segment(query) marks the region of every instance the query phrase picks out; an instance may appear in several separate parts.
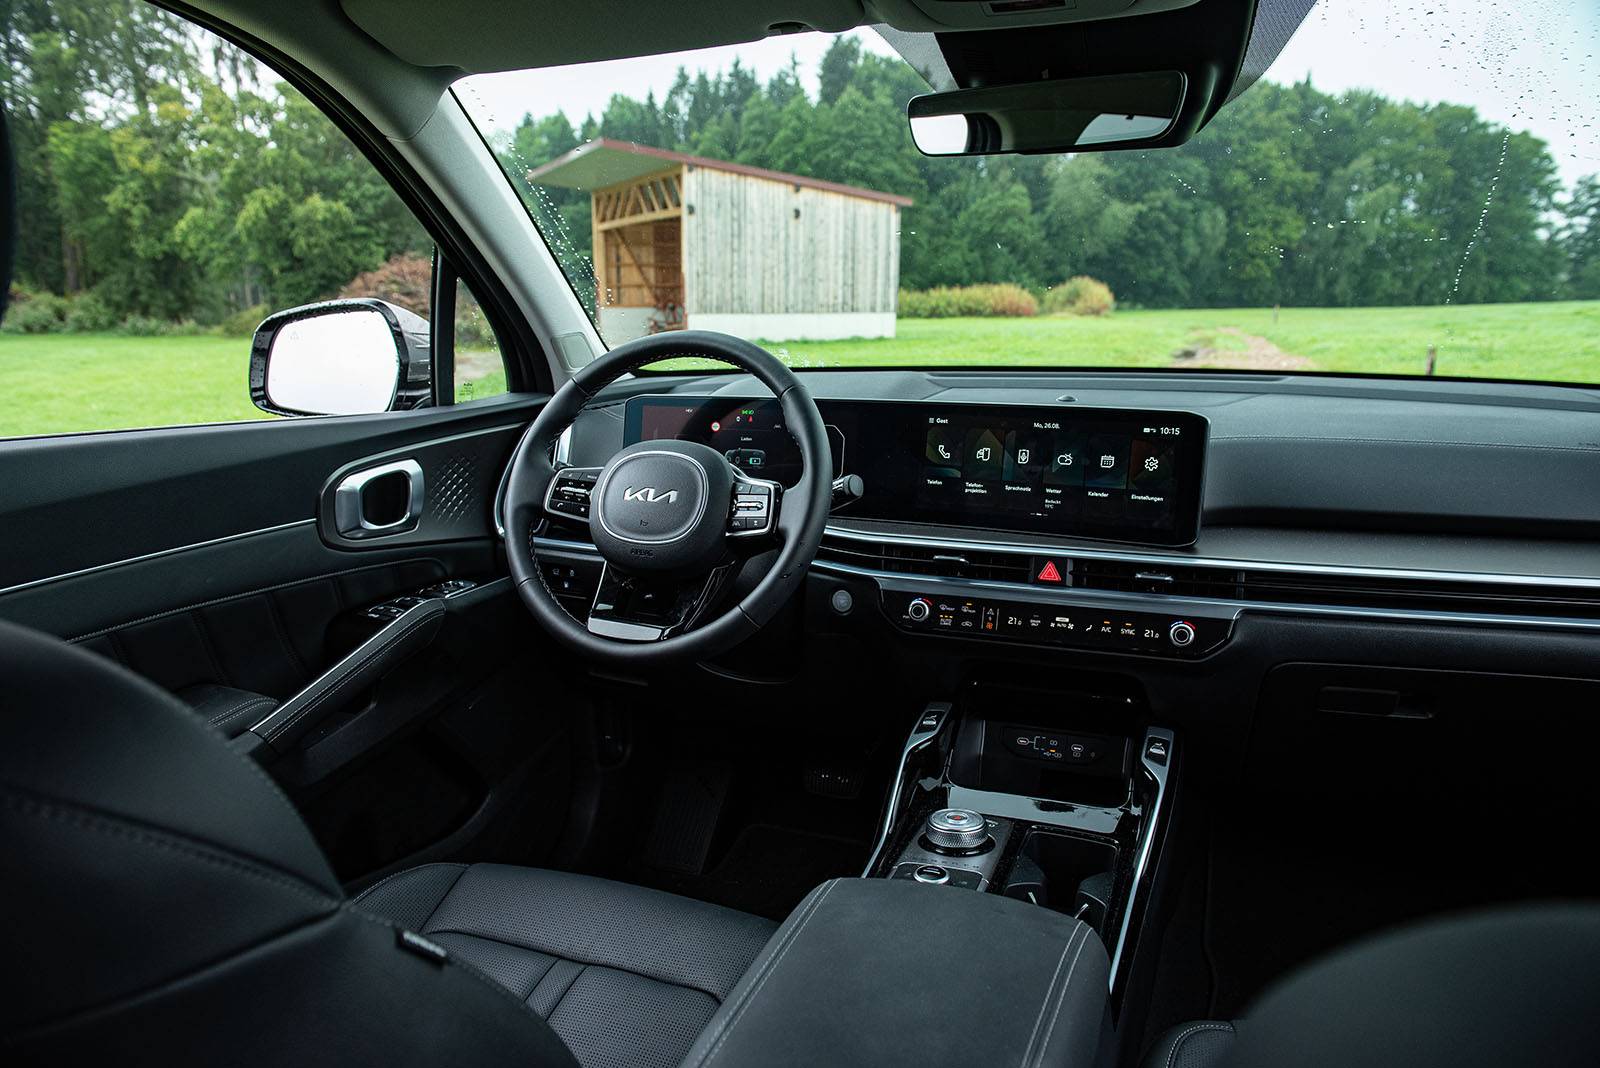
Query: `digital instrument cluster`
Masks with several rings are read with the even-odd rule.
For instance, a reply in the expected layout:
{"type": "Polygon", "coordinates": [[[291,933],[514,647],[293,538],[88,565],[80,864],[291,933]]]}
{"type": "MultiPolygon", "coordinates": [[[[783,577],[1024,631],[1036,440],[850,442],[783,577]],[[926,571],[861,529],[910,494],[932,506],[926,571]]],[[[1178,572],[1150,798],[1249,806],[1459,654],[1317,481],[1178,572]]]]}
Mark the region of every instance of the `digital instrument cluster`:
{"type": "MultiPolygon", "coordinates": [[[[1193,413],[1142,410],[825,400],[817,402],[829,429],[836,474],[858,474],[865,482],[866,494],[848,508],[851,516],[1165,545],[1191,544],[1197,535],[1207,422],[1193,413]]],[[[697,441],[717,449],[746,473],[790,484],[800,476],[800,459],[775,399],[639,397],[627,402],[626,442],[672,438],[697,441]]]]}

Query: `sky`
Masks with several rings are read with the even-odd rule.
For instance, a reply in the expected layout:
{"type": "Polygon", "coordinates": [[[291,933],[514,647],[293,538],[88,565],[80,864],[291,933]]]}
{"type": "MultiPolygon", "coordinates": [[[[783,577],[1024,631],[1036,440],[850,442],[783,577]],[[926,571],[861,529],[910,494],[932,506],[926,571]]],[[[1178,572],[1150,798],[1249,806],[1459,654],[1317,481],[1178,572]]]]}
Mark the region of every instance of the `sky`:
{"type": "MultiPolygon", "coordinates": [[[[1320,0],[1265,77],[1289,83],[1309,76],[1314,86],[1333,93],[1361,87],[1418,103],[1447,102],[1473,105],[1484,117],[1545,139],[1568,187],[1581,175],[1600,173],[1600,0],[1320,0]]],[[[804,85],[815,94],[817,65],[832,37],[805,33],[743,45],[569,67],[472,76],[455,87],[472,118],[488,131],[510,130],[530,111],[538,116],[562,109],[576,125],[590,113],[599,116],[613,92],[641,98],[650,90],[663,99],[679,67],[723,72],[736,57],[764,81],[797,57],[804,85]]],[[[868,50],[893,56],[893,50],[870,29],[853,32],[868,50]]]]}

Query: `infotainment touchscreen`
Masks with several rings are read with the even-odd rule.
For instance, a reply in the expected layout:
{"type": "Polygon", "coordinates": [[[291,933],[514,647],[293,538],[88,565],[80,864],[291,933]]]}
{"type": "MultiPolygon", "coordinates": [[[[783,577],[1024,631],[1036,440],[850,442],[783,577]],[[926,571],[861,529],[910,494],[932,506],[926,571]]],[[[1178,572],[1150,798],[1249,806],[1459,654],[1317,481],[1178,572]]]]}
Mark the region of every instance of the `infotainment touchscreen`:
{"type": "MultiPolygon", "coordinates": [[[[850,516],[1167,545],[1191,544],[1197,535],[1207,420],[1192,413],[1066,406],[1024,407],[925,402],[823,401],[817,402],[829,429],[836,474],[858,474],[866,484],[865,497],[847,507],[850,516]]],[[[711,445],[748,473],[790,484],[800,475],[799,453],[783,426],[780,407],[771,399],[646,397],[629,400],[624,430],[627,442],[675,437],[711,445]]]]}

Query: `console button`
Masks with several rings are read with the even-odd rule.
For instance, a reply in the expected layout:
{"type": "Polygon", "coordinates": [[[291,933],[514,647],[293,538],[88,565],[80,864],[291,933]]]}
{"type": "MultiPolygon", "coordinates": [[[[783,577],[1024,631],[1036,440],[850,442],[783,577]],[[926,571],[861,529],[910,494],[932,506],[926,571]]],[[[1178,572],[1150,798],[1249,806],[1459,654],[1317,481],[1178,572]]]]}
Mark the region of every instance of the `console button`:
{"type": "Polygon", "coordinates": [[[918,882],[930,884],[940,884],[947,883],[951,877],[948,870],[941,866],[928,864],[917,867],[913,873],[913,878],[918,882]]]}

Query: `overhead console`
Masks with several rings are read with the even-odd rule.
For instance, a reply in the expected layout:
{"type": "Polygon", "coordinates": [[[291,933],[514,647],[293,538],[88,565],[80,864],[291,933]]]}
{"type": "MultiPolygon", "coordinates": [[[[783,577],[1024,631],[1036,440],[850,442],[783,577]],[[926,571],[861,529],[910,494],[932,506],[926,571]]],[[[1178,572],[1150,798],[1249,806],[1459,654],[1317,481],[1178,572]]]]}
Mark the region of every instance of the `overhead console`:
{"type": "MultiPolygon", "coordinates": [[[[1148,410],[824,400],[817,403],[829,428],[836,475],[860,475],[866,493],[848,509],[854,518],[933,523],[1036,534],[1168,546],[1192,545],[1198,533],[1207,421],[1192,413],[1148,410]]],[[[624,442],[669,439],[694,441],[717,449],[746,474],[793,485],[800,472],[799,456],[775,399],[645,396],[627,401],[624,442]]]]}

